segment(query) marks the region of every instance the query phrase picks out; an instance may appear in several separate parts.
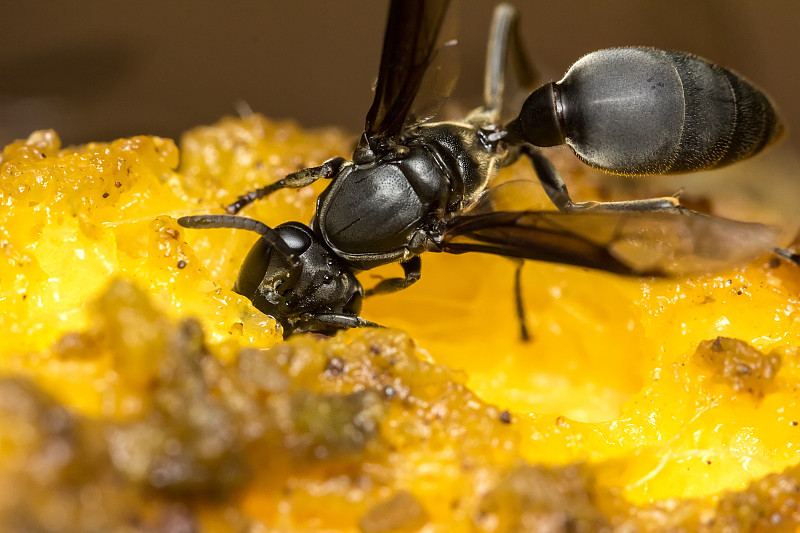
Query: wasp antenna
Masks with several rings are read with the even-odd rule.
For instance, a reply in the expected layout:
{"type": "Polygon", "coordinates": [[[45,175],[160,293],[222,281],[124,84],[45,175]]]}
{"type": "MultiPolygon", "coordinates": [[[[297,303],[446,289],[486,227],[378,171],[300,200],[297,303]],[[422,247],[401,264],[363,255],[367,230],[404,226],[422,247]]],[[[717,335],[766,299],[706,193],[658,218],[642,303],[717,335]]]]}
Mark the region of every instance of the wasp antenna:
{"type": "Polygon", "coordinates": [[[289,261],[293,268],[297,269],[301,268],[300,260],[295,252],[274,229],[261,222],[251,218],[233,215],[217,214],[180,217],[176,222],[183,227],[193,229],[211,229],[218,228],[243,229],[257,233],[289,261]]]}
{"type": "Polygon", "coordinates": [[[246,217],[231,215],[218,214],[216,215],[204,215],[186,216],[182,217],[177,220],[178,224],[185,228],[198,229],[220,228],[241,229],[252,231],[261,235],[264,235],[271,231],[271,228],[262,222],[246,217]]]}

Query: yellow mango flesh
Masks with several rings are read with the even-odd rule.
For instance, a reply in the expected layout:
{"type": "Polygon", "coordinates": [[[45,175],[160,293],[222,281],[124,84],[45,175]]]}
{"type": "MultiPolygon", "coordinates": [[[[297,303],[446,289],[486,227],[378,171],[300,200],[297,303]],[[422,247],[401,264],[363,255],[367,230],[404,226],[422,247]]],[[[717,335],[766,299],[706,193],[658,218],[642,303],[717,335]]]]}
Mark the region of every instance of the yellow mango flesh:
{"type": "MultiPolygon", "coordinates": [[[[283,530],[358,530],[504,531],[529,523],[527,500],[546,467],[556,486],[582,487],[595,496],[591,513],[573,515],[587,522],[655,530],[673,524],[702,524],[703,513],[723,513],[731,499],[774,491],[770,476],[800,463],[800,362],[798,316],[800,268],[765,257],[729,271],[677,280],[632,279],[578,268],[530,262],[523,269],[523,293],[532,341],[520,342],[513,296],[514,263],[504,258],[478,255],[424,254],[422,279],[407,291],[368,299],[361,315],[391,329],[347,331],[330,340],[300,335],[283,346],[276,323],[230,289],[255,235],[235,230],[185,230],[176,224],[178,216],[218,212],[237,195],[351,150],[353,140],[335,131],[309,132],[253,116],[190,131],[177,146],[170,140],[145,136],[63,149],[55,132],[40,132],[5,148],[0,165],[0,299],[0,373],[28,378],[86,424],[127,424],[147,416],[158,402],[149,396],[160,379],[173,342],[191,344],[195,336],[171,333],[185,317],[198,319],[212,358],[224,369],[241,367],[244,347],[267,348],[290,386],[270,392],[269,409],[288,401],[292,428],[272,444],[289,455],[282,464],[245,454],[248,476],[223,501],[191,506],[192,517],[208,531],[229,531],[252,519],[283,530]],[[315,424],[318,413],[347,412],[351,408],[380,420],[363,449],[340,436],[330,442],[315,424]],[[292,440],[322,434],[321,452],[298,456],[292,440]],[[329,367],[337,357],[346,364],[340,374],[329,367]]],[[[283,190],[242,212],[273,226],[288,220],[310,221],[316,196],[325,182],[303,190],[283,190]]],[[[0,440],[0,479],[26,471],[22,444],[11,437],[0,440]]],[[[143,482],[117,460],[117,469],[146,488],[123,489],[133,502],[162,500],[151,478],[143,482]]],[[[400,272],[396,264],[359,275],[365,287],[400,272]]],[[[519,161],[498,179],[531,179],[531,168],[519,161]]],[[[592,199],[600,194],[576,178],[569,184],[576,198],[592,199]]],[[[232,401],[218,382],[212,395],[223,403],[232,401]]],[[[799,523],[788,506],[780,524],[799,523]]],[[[788,470],[779,483],[796,483],[796,470],[788,470]]],[[[547,207],[543,193],[529,204],[547,207]]]]}

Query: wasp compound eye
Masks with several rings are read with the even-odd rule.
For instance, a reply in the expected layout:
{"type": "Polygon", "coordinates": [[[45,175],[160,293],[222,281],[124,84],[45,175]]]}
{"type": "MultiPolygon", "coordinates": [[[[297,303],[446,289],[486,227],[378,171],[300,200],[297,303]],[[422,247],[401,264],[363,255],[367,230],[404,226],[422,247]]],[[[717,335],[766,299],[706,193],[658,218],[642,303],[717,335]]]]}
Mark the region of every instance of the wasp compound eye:
{"type": "Polygon", "coordinates": [[[312,243],[313,234],[308,228],[303,225],[289,222],[276,227],[276,231],[291,250],[297,254],[301,254],[307,250],[312,243]]]}

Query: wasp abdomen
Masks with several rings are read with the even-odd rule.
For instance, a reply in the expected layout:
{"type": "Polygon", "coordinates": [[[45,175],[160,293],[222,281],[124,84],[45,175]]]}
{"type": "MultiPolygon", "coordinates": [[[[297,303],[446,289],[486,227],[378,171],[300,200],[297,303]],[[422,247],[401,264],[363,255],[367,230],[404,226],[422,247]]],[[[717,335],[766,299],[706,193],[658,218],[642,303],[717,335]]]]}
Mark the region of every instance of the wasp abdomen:
{"type": "Polygon", "coordinates": [[[695,56],[674,52],[664,52],[674,64],[683,84],[683,93],[685,101],[685,114],[681,140],[676,155],[667,171],[671,173],[696,171],[720,167],[754,155],[780,136],[782,128],[774,109],[765,94],[744,79],[726,69],[695,56]]]}
{"type": "Polygon", "coordinates": [[[519,125],[526,140],[541,147],[566,143],[589,165],[608,172],[633,175],[677,173],[704,170],[723,166],[753,155],[781,135],[782,129],[774,109],[766,96],[747,81],[728,70],[696,56],[648,48],[617,48],[590,53],[574,64],[561,81],[541,87],[528,98],[519,117],[519,125]]]}

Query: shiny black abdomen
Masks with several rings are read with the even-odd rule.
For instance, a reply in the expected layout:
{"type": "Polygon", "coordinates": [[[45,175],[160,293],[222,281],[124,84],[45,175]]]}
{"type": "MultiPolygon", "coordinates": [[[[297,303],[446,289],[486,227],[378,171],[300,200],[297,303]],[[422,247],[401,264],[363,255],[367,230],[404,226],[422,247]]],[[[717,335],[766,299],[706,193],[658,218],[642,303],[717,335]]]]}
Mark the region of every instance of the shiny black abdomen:
{"type": "Polygon", "coordinates": [[[523,106],[519,122],[524,139],[537,146],[550,146],[567,143],[586,164],[608,172],[633,175],[680,173],[718,168],[754,155],[781,136],[783,128],[772,105],[766,95],[741,77],[704,59],[689,54],[646,48],[618,48],[594,52],[585,56],[573,65],[561,81],[548,84],[534,91],[523,106]]]}

